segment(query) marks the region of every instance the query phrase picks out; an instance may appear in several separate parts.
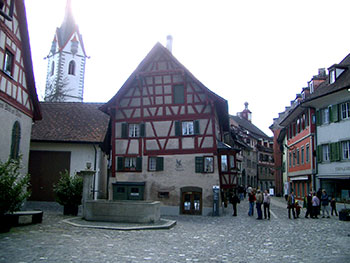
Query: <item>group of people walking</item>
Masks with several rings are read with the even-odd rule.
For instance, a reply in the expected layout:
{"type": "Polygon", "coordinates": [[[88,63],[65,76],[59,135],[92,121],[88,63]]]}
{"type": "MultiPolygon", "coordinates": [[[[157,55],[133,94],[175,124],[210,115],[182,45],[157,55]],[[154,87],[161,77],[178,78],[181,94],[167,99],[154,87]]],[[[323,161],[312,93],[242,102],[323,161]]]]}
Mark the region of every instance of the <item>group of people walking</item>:
{"type": "MultiPolygon", "coordinates": [[[[305,218],[318,218],[322,210],[322,217],[325,218],[327,213],[327,218],[330,218],[330,213],[333,217],[333,214],[338,215],[336,207],[336,201],[334,197],[330,198],[325,190],[318,189],[320,190],[317,192],[310,192],[307,197],[304,198],[303,203],[303,208],[306,208],[305,218]],[[331,212],[329,212],[329,203],[331,208],[331,212]]],[[[266,219],[270,220],[270,207],[271,199],[270,195],[266,189],[263,193],[260,189],[253,189],[252,187],[248,187],[246,191],[248,193],[248,197],[249,207],[248,216],[254,216],[254,206],[256,207],[257,215],[258,220],[266,219]]],[[[287,202],[288,216],[291,220],[292,216],[295,219],[300,217],[301,207],[296,199],[293,189],[290,194],[286,198],[287,202]]],[[[233,216],[237,216],[237,204],[239,204],[242,199],[242,195],[238,194],[235,191],[230,194],[229,201],[233,207],[233,216]]]]}

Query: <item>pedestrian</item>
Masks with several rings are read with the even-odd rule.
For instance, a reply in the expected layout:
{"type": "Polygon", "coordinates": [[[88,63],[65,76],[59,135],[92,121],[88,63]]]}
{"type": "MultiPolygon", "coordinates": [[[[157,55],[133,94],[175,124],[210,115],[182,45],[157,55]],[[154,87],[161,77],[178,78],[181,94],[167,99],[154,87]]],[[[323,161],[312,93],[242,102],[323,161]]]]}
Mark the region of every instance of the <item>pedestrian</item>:
{"type": "MultiPolygon", "coordinates": [[[[320,187],[316,194],[316,196],[317,196],[319,200],[321,200],[322,192],[321,188],[320,187]]],[[[321,201],[319,204],[317,215],[320,215],[321,213],[321,201]]]]}
{"type": "Polygon", "coordinates": [[[236,191],[234,191],[230,196],[230,203],[232,204],[233,208],[233,212],[232,216],[237,216],[237,204],[241,202],[240,201],[236,193],[236,191]]]}
{"type": "Polygon", "coordinates": [[[257,219],[260,220],[262,219],[262,208],[261,208],[263,201],[263,195],[259,188],[257,191],[256,199],[256,203],[257,215],[258,215],[257,219]]]}
{"type": "Polygon", "coordinates": [[[334,196],[332,196],[330,204],[331,206],[331,214],[333,217],[333,212],[335,212],[335,215],[338,216],[337,210],[336,207],[336,198],[335,200],[334,196]]]}
{"type": "Polygon", "coordinates": [[[325,218],[325,211],[327,214],[327,218],[331,218],[330,217],[328,209],[329,202],[329,198],[327,194],[325,188],[324,190],[323,188],[321,197],[322,213],[322,218],[325,218]]]}
{"type": "Polygon", "coordinates": [[[263,208],[264,206],[264,218],[270,220],[270,196],[267,190],[265,190],[264,193],[263,208]]]}
{"type": "Polygon", "coordinates": [[[306,199],[306,209],[307,209],[306,211],[305,218],[308,218],[309,214],[311,218],[312,216],[312,193],[309,193],[306,199]]]}
{"type": "Polygon", "coordinates": [[[254,204],[256,199],[254,190],[252,188],[249,192],[248,190],[248,196],[249,206],[249,210],[248,214],[249,216],[253,216],[254,214],[254,204]]]}
{"type": "Polygon", "coordinates": [[[290,220],[291,218],[291,212],[292,210],[293,218],[294,220],[296,216],[295,215],[295,198],[293,190],[292,190],[290,194],[288,196],[287,200],[288,216],[290,220]]]}
{"type": "Polygon", "coordinates": [[[295,203],[296,218],[300,218],[299,217],[301,211],[301,207],[298,202],[297,200],[295,203]]]}
{"type": "Polygon", "coordinates": [[[319,219],[318,218],[318,210],[320,203],[320,201],[315,192],[313,193],[312,202],[312,213],[311,218],[319,219]]]}

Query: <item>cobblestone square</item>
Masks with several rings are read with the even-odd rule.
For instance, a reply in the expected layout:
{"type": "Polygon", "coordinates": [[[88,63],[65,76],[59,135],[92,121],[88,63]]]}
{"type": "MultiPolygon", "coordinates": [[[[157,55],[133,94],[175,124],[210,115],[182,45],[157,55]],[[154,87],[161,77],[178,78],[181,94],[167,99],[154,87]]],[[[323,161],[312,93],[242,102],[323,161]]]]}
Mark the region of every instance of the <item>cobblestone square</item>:
{"type": "Polygon", "coordinates": [[[123,231],[81,228],[73,226],[63,222],[67,217],[56,212],[44,211],[44,219],[42,224],[24,226],[12,228],[10,233],[0,234],[0,262],[238,262],[242,263],[255,262],[326,262],[343,263],[350,262],[350,222],[340,221],[337,217],[314,219],[305,219],[303,211],[300,219],[288,219],[286,207],[281,198],[273,198],[271,208],[272,213],[271,220],[256,220],[256,210],[253,217],[248,217],[248,201],[243,201],[238,206],[238,217],[231,216],[231,208],[227,209],[225,215],[219,217],[199,216],[184,216],[166,217],[177,222],[176,226],[168,230],[155,230],[123,231]]]}

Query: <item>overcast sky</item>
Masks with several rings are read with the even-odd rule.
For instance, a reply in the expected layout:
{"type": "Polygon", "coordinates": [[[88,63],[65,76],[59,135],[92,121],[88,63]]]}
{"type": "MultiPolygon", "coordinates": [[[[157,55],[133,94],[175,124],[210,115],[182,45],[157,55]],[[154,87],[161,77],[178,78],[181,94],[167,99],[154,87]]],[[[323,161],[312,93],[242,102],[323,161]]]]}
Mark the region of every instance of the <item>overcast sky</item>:
{"type": "MultiPolygon", "coordinates": [[[[279,114],[295,97],[313,76],[317,74],[319,68],[327,68],[343,59],[350,51],[349,17],[350,1],[346,0],[298,0],[290,1],[276,0],[224,1],[158,0],[121,1],[113,0],[72,0],[75,19],[82,35],[87,55],[91,57],[86,64],[84,96],[84,102],[106,102],[115,94],[138,65],[156,43],[166,44],[166,35],[173,35],[173,55],[207,87],[228,101],[230,114],[235,114],[244,109],[244,102],[248,101],[254,124],[268,135],[273,135],[268,128],[279,114]]],[[[66,4],[66,0],[25,0],[36,84],[39,99],[43,101],[48,61],[43,59],[49,52],[56,28],[62,24],[66,4]]]]}

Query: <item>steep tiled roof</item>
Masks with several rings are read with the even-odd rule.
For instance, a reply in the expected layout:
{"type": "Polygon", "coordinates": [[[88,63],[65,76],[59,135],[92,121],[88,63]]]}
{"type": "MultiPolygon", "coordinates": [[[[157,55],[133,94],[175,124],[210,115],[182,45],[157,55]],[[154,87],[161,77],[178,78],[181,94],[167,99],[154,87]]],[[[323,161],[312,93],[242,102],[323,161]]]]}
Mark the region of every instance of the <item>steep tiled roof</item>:
{"type": "Polygon", "coordinates": [[[253,124],[247,120],[243,118],[241,118],[237,116],[230,115],[230,119],[231,118],[239,124],[237,125],[239,125],[251,133],[252,133],[253,137],[255,134],[255,137],[267,139],[271,139],[272,138],[268,136],[262,131],[253,124]]]}
{"type": "Polygon", "coordinates": [[[40,104],[43,117],[41,121],[34,124],[32,128],[32,135],[31,140],[34,141],[69,142],[81,142],[94,143],[103,142],[105,136],[108,128],[109,116],[98,109],[103,103],[91,103],[69,102],[64,103],[42,102],[40,104]]]}
{"type": "Polygon", "coordinates": [[[316,90],[314,93],[310,94],[310,96],[304,101],[306,102],[335,92],[348,88],[350,88],[350,54],[348,54],[339,64],[333,65],[345,69],[343,73],[338,77],[337,78],[335,82],[331,84],[329,84],[329,75],[327,79],[327,80],[322,83],[316,90]]]}

